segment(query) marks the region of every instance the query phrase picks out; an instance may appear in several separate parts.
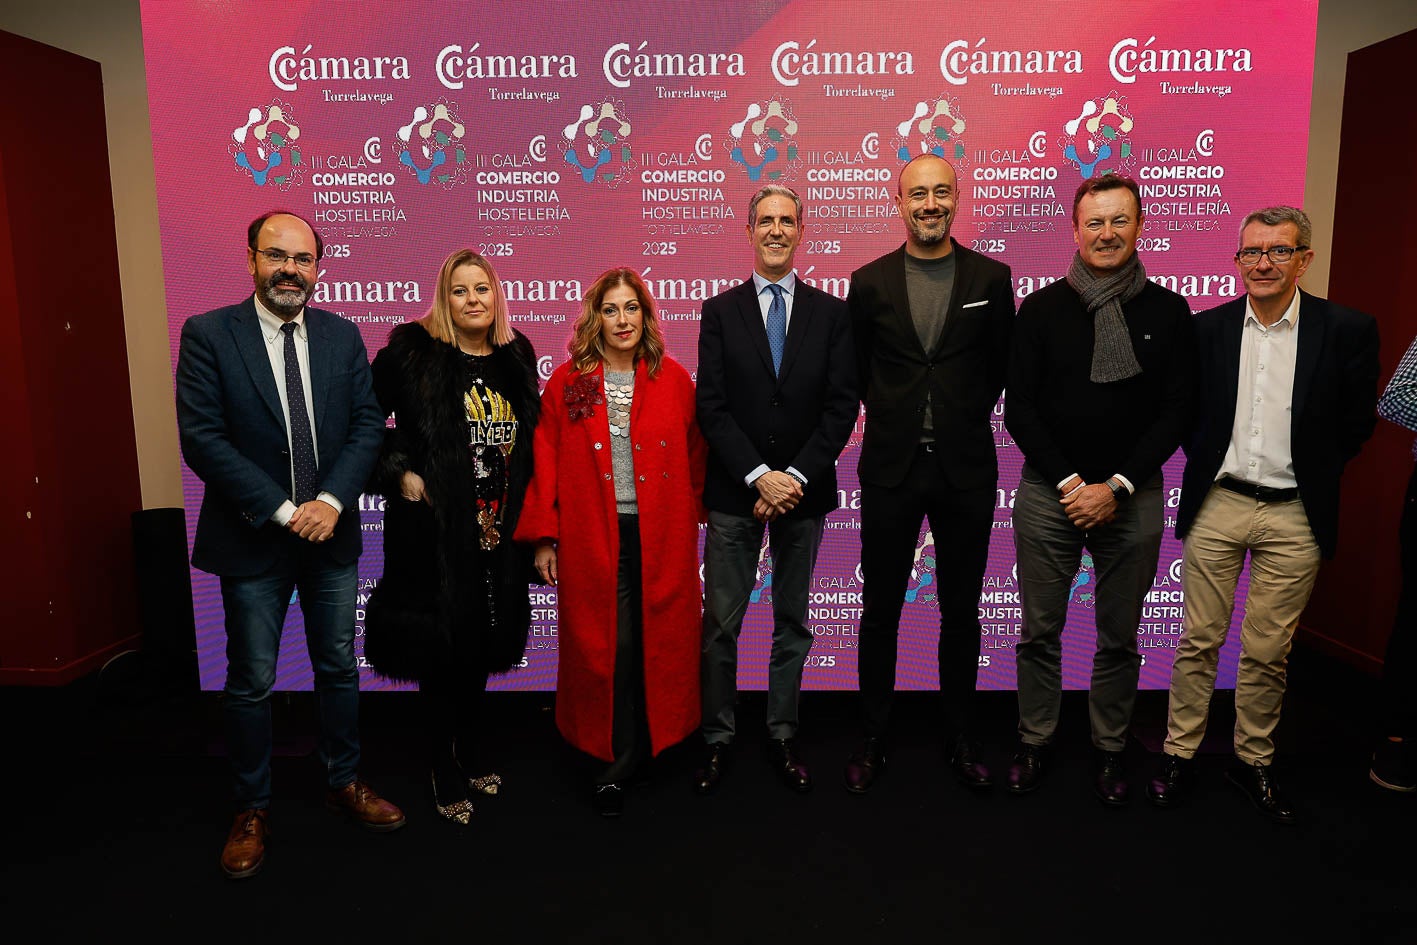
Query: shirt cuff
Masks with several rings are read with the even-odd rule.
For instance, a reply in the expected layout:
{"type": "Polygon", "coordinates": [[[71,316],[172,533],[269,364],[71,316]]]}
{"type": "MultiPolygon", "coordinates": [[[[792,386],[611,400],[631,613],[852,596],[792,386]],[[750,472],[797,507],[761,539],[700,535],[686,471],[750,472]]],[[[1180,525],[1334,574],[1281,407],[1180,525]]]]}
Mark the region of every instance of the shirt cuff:
{"type": "Polygon", "coordinates": [[[785,471],[794,478],[798,480],[803,486],[807,485],[808,480],[803,474],[794,467],[789,466],[785,471]]]}
{"type": "Polygon", "coordinates": [[[764,474],[770,471],[769,467],[765,464],[761,464],[752,470],[748,475],[744,477],[745,484],[749,486],[753,486],[756,480],[764,474]]]}
{"type": "Polygon", "coordinates": [[[1075,478],[1082,479],[1078,474],[1074,473],[1069,475],[1057,483],[1055,487],[1056,491],[1062,492],[1064,485],[1075,478]]]}
{"type": "Polygon", "coordinates": [[[298,508],[289,500],[284,500],[271,517],[271,521],[281,527],[285,527],[298,508]]]}
{"type": "Polygon", "coordinates": [[[322,492],[317,495],[317,499],[325,502],[334,508],[338,514],[342,514],[344,510],[342,503],[333,494],[326,492],[322,492]]]}
{"type": "Polygon", "coordinates": [[[1119,473],[1116,473],[1111,477],[1119,481],[1127,490],[1129,494],[1135,494],[1136,490],[1134,486],[1126,477],[1119,473]]]}

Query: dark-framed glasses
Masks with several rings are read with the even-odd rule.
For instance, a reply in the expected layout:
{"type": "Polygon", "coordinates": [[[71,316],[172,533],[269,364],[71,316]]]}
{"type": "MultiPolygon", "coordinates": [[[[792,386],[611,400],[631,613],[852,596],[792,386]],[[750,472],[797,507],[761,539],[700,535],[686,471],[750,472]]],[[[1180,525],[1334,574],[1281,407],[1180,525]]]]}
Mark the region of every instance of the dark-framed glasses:
{"type": "Polygon", "coordinates": [[[1272,264],[1281,265],[1287,263],[1297,254],[1310,248],[1302,245],[1293,247],[1287,246],[1275,246],[1265,250],[1251,247],[1242,249],[1237,252],[1235,257],[1238,262],[1247,267],[1252,267],[1258,264],[1262,257],[1267,256],[1272,264]]]}
{"type": "Polygon", "coordinates": [[[316,257],[311,253],[288,254],[278,249],[256,250],[258,255],[262,257],[272,266],[277,268],[284,267],[286,260],[293,260],[298,269],[307,270],[312,269],[317,261],[316,257]]]}

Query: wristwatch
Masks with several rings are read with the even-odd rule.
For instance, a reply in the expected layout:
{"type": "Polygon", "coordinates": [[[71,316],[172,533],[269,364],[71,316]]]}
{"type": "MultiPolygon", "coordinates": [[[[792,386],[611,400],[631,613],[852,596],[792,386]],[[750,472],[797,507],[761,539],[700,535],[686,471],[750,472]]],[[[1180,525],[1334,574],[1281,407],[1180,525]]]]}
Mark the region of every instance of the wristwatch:
{"type": "Polygon", "coordinates": [[[1114,478],[1109,478],[1106,483],[1112,492],[1115,500],[1119,502],[1131,495],[1124,484],[1114,478]]]}

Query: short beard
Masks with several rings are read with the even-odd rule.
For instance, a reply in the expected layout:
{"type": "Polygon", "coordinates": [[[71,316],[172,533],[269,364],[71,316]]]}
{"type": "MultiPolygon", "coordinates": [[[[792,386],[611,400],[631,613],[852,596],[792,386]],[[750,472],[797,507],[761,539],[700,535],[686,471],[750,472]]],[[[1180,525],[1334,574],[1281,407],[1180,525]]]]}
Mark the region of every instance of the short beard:
{"type": "Polygon", "coordinates": [[[925,227],[912,217],[908,221],[908,226],[915,242],[919,245],[926,246],[933,246],[941,243],[949,238],[949,226],[950,220],[946,217],[937,233],[927,231],[925,227]]]}
{"type": "Polygon", "coordinates": [[[274,313],[287,317],[294,317],[302,310],[310,295],[308,283],[299,275],[293,276],[302,286],[301,290],[277,289],[275,284],[291,277],[282,273],[278,273],[268,278],[262,288],[261,295],[268,308],[274,313]]]}

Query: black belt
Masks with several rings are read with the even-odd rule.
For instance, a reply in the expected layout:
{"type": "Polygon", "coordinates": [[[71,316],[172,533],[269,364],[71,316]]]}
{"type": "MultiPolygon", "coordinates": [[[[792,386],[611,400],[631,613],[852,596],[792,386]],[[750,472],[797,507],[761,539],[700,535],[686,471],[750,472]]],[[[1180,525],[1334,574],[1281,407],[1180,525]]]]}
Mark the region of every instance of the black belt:
{"type": "Polygon", "coordinates": [[[1300,496],[1298,487],[1282,488],[1268,487],[1225,476],[1215,481],[1215,485],[1233,492],[1244,495],[1263,502],[1286,502],[1295,500],[1300,496]]]}

